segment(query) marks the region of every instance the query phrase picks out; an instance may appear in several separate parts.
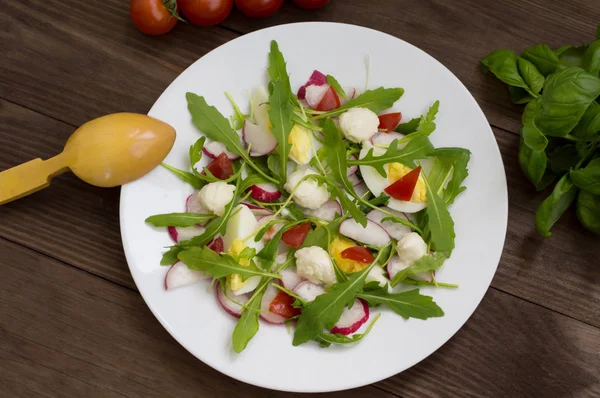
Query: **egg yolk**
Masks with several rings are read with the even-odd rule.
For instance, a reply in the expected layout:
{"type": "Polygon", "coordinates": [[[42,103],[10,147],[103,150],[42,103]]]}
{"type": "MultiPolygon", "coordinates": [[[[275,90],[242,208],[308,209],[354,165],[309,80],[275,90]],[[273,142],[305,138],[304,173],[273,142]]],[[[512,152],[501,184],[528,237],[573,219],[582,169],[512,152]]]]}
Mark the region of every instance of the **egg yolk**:
{"type": "MultiPolygon", "coordinates": [[[[226,277],[226,281],[230,290],[233,291],[237,291],[247,283],[243,282],[241,275],[237,274],[232,274],[226,277]]],[[[228,252],[232,256],[238,256],[247,246],[241,238],[235,238],[228,252]]],[[[244,258],[239,260],[239,264],[243,266],[250,266],[250,260],[244,258]]]]}
{"type": "MultiPolygon", "coordinates": [[[[388,180],[390,184],[392,184],[410,172],[412,169],[400,163],[390,163],[388,166],[388,180]]],[[[426,187],[425,182],[422,176],[423,175],[419,175],[417,182],[410,201],[413,202],[422,203],[427,202],[426,187]]]]}
{"type": "Polygon", "coordinates": [[[295,161],[300,164],[307,164],[311,158],[312,147],[311,132],[306,128],[297,124],[292,129],[288,137],[288,142],[291,146],[289,156],[295,161]]]}
{"type": "Polygon", "coordinates": [[[342,270],[347,273],[357,272],[362,270],[368,266],[369,264],[364,263],[346,258],[342,258],[341,253],[348,248],[356,246],[354,242],[340,237],[336,237],[332,242],[330,246],[330,253],[336,262],[337,266],[342,270]]]}

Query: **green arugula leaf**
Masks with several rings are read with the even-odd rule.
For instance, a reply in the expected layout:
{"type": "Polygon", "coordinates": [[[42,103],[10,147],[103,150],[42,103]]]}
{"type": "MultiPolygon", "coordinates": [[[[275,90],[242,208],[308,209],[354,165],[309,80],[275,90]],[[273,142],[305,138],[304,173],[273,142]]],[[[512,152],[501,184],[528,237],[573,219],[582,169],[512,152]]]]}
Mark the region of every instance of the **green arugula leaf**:
{"type": "Polygon", "coordinates": [[[405,89],[399,88],[386,88],[380,87],[374,90],[368,90],[361,94],[357,97],[350,100],[340,107],[334,110],[318,115],[312,119],[316,120],[336,116],[351,108],[358,107],[367,108],[376,113],[379,113],[384,110],[392,107],[395,102],[403,95],[405,89]]]}
{"type": "Polygon", "coordinates": [[[234,114],[231,118],[231,125],[234,130],[239,130],[243,128],[244,122],[249,115],[243,113],[229,92],[225,92],[225,96],[227,97],[231,104],[234,109],[234,114]]]}
{"type": "Polygon", "coordinates": [[[254,174],[249,174],[241,183],[240,191],[243,192],[247,191],[251,186],[259,184],[265,183],[265,181],[261,176],[254,174]]]}
{"type": "Polygon", "coordinates": [[[215,217],[215,216],[211,214],[189,213],[170,213],[164,214],[154,215],[147,218],[145,222],[149,223],[157,227],[165,227],[169,226],[180,227],[187,227],[195,225],[209,220],[215,217]]]}
{"type": "Polygon", "coordinates": [[[576,211],[577,216],[582,225],[589,230],[597,234],[600,234],[600,195],[595,195],[588,191],[580,191],[577,198],[576,211]]]}
{"type": "Polygon", "coordinates": [[[384,166],[393,162],[398,162],[412,168],[416,167],[414,161],[420,159],[426,159],[434,148],[429,139],[425,136],[416,136],[410,140],[401,150],[398,147],[399,140],[394,140],[383,154],[379,156],[374,155],[374,148],[370,148],[365,156],[357,160],[351,160],[347,162],[349,166],[355,165],[368,166],[372,167],[383,177],[387,176],[384,166]]]}
{"type": "Polygon", "coordinates": [[[272,40],[270,45],[269,60],[268,72],[271,82],[281,81],[283,85],[283,93],[288,93],[293,95],[286,66],[286,63],[282,53],[279,49],[278,44],[275,40],[272,40]]]}
{"type": "Polygon", "coordinates": [[[194,171],[194,165],[198,162],[199,162],[202,156],[202,150],[204,146],[206,139],[206,137],[200,137],[191,147],[190,145],[189,153],[190,165],[194,171]]]}
{"type": "Polygon", "coordinates": [[[175,245],[170,247],[168,251],[164,253],[163,254],[160,264],[162,266],[175,264],[178,260],[177,256],[182,250],[181,246],[175,245]]]}
{"type": "Polygon", "coordinates": [[[267,261],[274,261],[276,258],[278,252],[279,244],[284,233],[295,226],[308,222],[304,219],[296,222],[289,223],[284,226],[267,242],[261,251],[258,252],[257,257],[261,258],[267,261]]]}
{"type": "Polygon", "coordinates": [[[399,124],[396,128],[395,131],[406,135],[410,134],[416,131],[420,123],[421,119],[422,118],[414,118],[409,121],[408,122],[399,124]]]}
{"type": "Polygon", "coordinates": [[[279,156],[280,164],[279,168],[280,172],[280,182],[284,185],[287,175],[287,165],[290,146],[288,139],[290,133],[293,126],[292,119],[293,110],[289,94],[282,81],[278,80],[273,82],[273,91],[269,98],[270,105],[268,113],[272,126],[272,132],[278,144],[277,149],[279,156]]]}
{"type": "Polygon", "coordinates": [[[240,265],[232,256],[225,254],[218,254],[208,247],[193,247],[185,249],[178,254],[178,259],[186,264],[190,269],[195,270],[202,271],[216,279],[224,277],[233,274],[239,274],[243,280],[253,276],[261,276],[274,278],[278,278],[279,275],[267,272],[260,269],[252,262],[247,266],[240,265]]]}
{"type": "Polygon", "coordinates": [[[427,272],[439,269],[443,264],[448,257],[446,253],[440,252],[435,252],[431,255],[426,255],[415,261],[408,267],[400,271],[395,275],[390,284],[393,287],[404,280],[409,277],[423,272],[427,272]]]}
{"type": "Polygon", "coordinates": [[[422,136],[426,137],[432,134],[436,130],[435,118],[439,110],[439,101],[435,101],[429,109],[427,113],[420,118],[418,127],[415,132],[403,138],[398,142],[404,143],[413,139],[417,137],[422,136]]]}
{"type": "Polygon", "coordinates": [[[600,195],[600,158],[596,158],[589,162],[585,168],[570,171],[570,177],[574,185],[578,187],[583,190],[587,191],[595,195],[600,195]]]}
{"type": "Polygon", "coordinates": [[[349,99],[345,92],[338,81],[332,76],[327,74],[326,79],[328,84],[333,87],[337,94],[341,95],[345,100],[349,99]]]}
{"type": "Polygon", "coordinates": [[[327,347],[333,344],[352,344],[357,342],[361,340],[369,334],[372,328],[381,315],[382,314],[377,314],[366,329],[364,333],[356,333],[350,336],[339,334],[333,334],[324,332],[316,339],[322,347],[327,347]]]}
{"type": "Polygon", "coordinates": [[[536,211],[535,220],[537,230],[542,236],[551,237],[550,229],[572,203],[576,196],[578,188],[574,186],[570,178],[569,174],[565,174],[556,184],[552,192],[541,204],[536,211]]]}
{"type": "Polygon", "coordinates": [[[204,186],[204,182],[196,175],[192,173],[178,169],[165,163],[161,163],[161,167],[162,166],[171,172],[183,181],[187,183],[196,189],[200,189],[204,186]]]}
{"type": "Polygon", "coordinates": [[[232,336],[232,340],[234,351],[238,353],[242,352],[250,341],[258,331],[259,327],[259,319],[261,303],[271,278],[262,278],[250,299],[246,304],[244,309],[234,329],[232,336]]]}
{"type": "Polygon", "coordinates": [[[347,217],[338,217],[326,225],[320,226],[313,230],[309,231],[303,243],[300,248],[315,246],[322,247],[325,251],[330,252],[328,247],[333,238],[338,231],[341,223],[347,217]]]}
{"type": "Polygon", "coordinates": [[[430,235],[432,248],[437,251],[450,252],[454,249],[454,240],[455,238],[454,223],[446,206],[446,204],[433,189],[430,185],[427,177],[424,176],[427,192],[428,205],[426,211],[429,220],[428,224],[430,235]]]}
{"type": "Polygon", "coordinates": [[[384,305],[407,320],[409,318],[425,319],[444,316],[443,310],[434,302],[432,297],[419,294],[419,289],[415,289],[399,293],[391,293],[385,288],[361,293],[357,295],[368,302],[370,306],[375,306],[384,305]]]}
{"type": "Polygon", "coordinates": [[[429,180],[435,192],[439,192],[449,175],[448,168],[450,169],[452,176],[448,182],[447,186],[443,191],[443,199],[448,205],[453,203],[455,198],[467,188],[461,185],[468,175],[468,171],[467,166],[470,159],[471,152],[467,149],[463,148],[455,148],[449,147],[436,149],[429,155],[435,157],[433,168],[429,176],[429,180]],[[438,181],[433,181],[434,177],[438,181]]]}
{"type": "Polygon", "coordinates": [[[542,75],[547,76],[555,72],[559,68],[560,62],[557,55],[552,51],[548,45],[544,44],[538,44],[529,47],[522,53],[521,57],[532,63],[542,75]]]}

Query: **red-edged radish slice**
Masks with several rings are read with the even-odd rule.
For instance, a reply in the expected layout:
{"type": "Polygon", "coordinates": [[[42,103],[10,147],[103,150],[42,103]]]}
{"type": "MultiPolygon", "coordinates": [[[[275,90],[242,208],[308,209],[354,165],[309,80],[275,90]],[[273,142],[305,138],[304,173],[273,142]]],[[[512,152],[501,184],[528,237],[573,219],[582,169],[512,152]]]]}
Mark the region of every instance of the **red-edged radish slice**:
{"type": "Polygon", "coordinates": [[[271,202],[277,200],[281,195],[281,194],[275,185],[268,183],[261,184],[257,184],[250,187],[249,190],[251,192],[250,196],[254,199],[261,202],[271,202]]]}
{"type": "Polygon", "coordinates": [[[225,153],[229,160],[233,161],[238,160],[240,156],[232,152],[228,151],[225,145],[216,141],[212,141],[205,144],[202,151],[205,155],[212,159],[216,159],[221,153],[225,153]]]}
{"type": "Polygon", "coordinates": [[[228,290],[226,296],[223,292],[219,282],[216,285],[216,290],[217,298],[224,310],[229,314],[237,318],[240,317],[243,309],[242,305],[245,305],[249,300],[251,296],[249,294],[234,296],[232,292],[228,290]],[[234,298],[235,302],[230,299],[230,297],[234,298]]]}
{"type": "Polygon", "coordinates": [[[368,321],[370,313],[368,305],[363,300],[355,299],[352,308],[345,308],[340,318],[336,324],[331,330],[331,334],[336,334],[349,335],[357,331],[362,325],[368,321]]]}
{"type": "Polygon", "coordinates": [[[191,270],[187,265],[180,261],[178,261],[170,267],[166,274],[164,284],[166,290],[171,290],[178,287],[192,284],[209,277],[202,272],[201,271],[191,270]]]}
{"type": "Polygon", "coordinates": [[[352,183],[353,186],[356,186],[362,183],[363,182],[361,178],[355,173],[356,174],[350,174],[352,175],[348,176],[348,180],[352,183]]]}
{"type": "Polygon", "coordinates": [[[340,224],[339,233],[349,238],[367,245],[375,247],[380,247],[390,243],[391,239],[387,232],[379,225],[373,221],[367,220],[367,225],[364,227],[352,219],[347,219],[340,224]]]}
{"type": "MultiPolygon", "coordinates": [[[[382,226],[391,237],[397,240],[399,240],[408,233],[412,232],[411,228],[398,222],[394,222],[390,220],[382,221],[385,218],[389,216],[377,210],[372,210],[365,216],[370,220],[382,226]]],[[[383,209],[393,214],[397,217],[408,221],[408,218],[405,214],[386,207],[383,208],[383,209]]]]}
{"type": "Polygon", "coordinates": [[[285,288],[291,291],[292,290],[301,282],[303,281],[303,277],[302,279],[295,271],[289,269],[285,269],[280,272],[282,279],[282,283],[285,288]]]}
{"type": "Polygon", "coordinates": [[[276,288],[271,284],[269,284],[264,293],[261,303],[261,310],[260,317],[264,320],[269,323],[276,324],[282,324],[285,322],[286,318],[278,314],[270,312],[270,305],[273,300],[277,295],[280,290],[276,288]]]}
{"type": "Polygon", "coordinates": [[[269,216],[274,214],[272,211],[252,203],[246,202],[241,202],[241,204],[249,208],[252,212],[257,218],[260,217],[269,216]]]}
{"type": "Polygon", "coordinates": [[[217,236],[207,244],[207,247],[219,254],[223,252],[224,250],[224,242],[222,237],[221,236],[217,236]]]}
{"type": "Polygon", "coordinates": [[[326,292],[324,287],[316,284],[309,281],[304,281],[297,284],[293,290],[292,290],[297,296],[301,298],[306,302],[310,302],[314,300],[318,296],[326,292]]]}
{"type": "MultiPolygon", "coordinates": [[[[347,168],[347,176],[350,177],[350,176],[355,174],[358,170],[358,166],[356,165],[354,165],[347,168]]],[[[352,154],[348,159],[349,160],[358,160],[358,156],[356,154],[352,154]]]]}
{"type": "Polygon", "coordinates": [[[329,89],[329,85],[325,84],[323,85],[312,85],[306,86],[306,94],[305,99],[309,108],[316,109],[323,98],[329,89]]]}
{"type": "Polygon", "coordinates": [[[199,198],[198,192],[195,192],[188,196],[186,200],[186,212],[191,213],[210,214],[211,212],[204,207],[199,198]]]}
{"type": "Polygon", "coordinates": [[[327,80],[325,75],[319,71],[318,70],[314,70],[306,84],[305,84],[299,88],[298,93],[297,92],[298,99],[303,100],[305,99],[306,91],[306,87],[309,85],[325,85],[327,80]]]}
{"type": "Polygon", "coordinates": [[[205,228],[200,226],[182,227],[175,227],[169,226],[167,228],[170,238],[176,243],[187,240],[191,239],[196,236],[200,235],[205,232],[205,228]]]}
{"type": "MultiPolygon", "coordinates": [[[[370,140],[373,145],[378,146],[383,146],[387,147],[395,140],[401,140],[404,136],[403,134],[393,131],[391,132],[380,132],[374,135],[370,140]]],[[[403,147],[403,145],[399,145],[399,149],[403,147]]]]}
{"type": "Polygon", "coordinates": [[[303,212],[305,216],[310,217],[318,218],[327,221],[333,221],[337,215],[342,215],[342,209],[340,203],[335,200],[327,200],[320,208],[316,209],[307,209],[303,208],[303,212]]]}
{"type": "MultiPolygon", "coordinates": [[[[409,267],[410,265],[400,260],[398,256],[394,255],[390,260],[386,268],[389,279],[393,279],[396,274],[402,270],[409,267]]],[[[432,274],[429,272],[424,272],[409,276],[411,279],[432,282],[432,274]]]]}
{"type": "Polygon", "coordinates": [[[271,132],[265,127],[253,123],[248,120],[246,120],[243,127],[242,134],[244,142],[250,147],[250,155],[256,157],[266,155],[274,151],[277,146],[277,141],[271,132]]]}
{"type": "MultiPolygon", "coordinates": [[[[265,232],[265,233],[262,238],[262,239],[266,241],[270,241],[284,225],[283,223],[278,223],[273,225],[265,232]]],[[[259,229],[263,227],[265,223],[266,223],[271,220],[271,216],[263,216],[265,217],[258,218],[257,221],[257,228],[259,229]]]]}

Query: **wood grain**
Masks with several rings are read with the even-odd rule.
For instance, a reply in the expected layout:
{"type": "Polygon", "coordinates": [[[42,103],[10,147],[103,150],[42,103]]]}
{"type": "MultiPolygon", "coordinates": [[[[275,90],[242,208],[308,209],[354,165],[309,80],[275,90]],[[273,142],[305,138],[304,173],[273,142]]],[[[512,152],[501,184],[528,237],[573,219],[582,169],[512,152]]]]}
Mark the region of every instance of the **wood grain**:
{"type": "MultiPolygon", "coordinates": [[[[4,394],[63,396],[90,394],[94,396],[261,397],[303,397],[308,395],[279,393],[250,386],[222,375],[198,361],[172,339],[151,314],[138,294],[0,239],[0,250],[3,254],[3,276],[0,280],[0,359],[0,389],[4,394]]],[[[542,396],[549,397],[582,396],[600,392],[600,330],[491,289],[474,316],[458,334],[438,352],[415,368],[376,385],[403,396],[542,396]]],[[[356,390],[328,395],[332,397],[369,397],[381,398],[393,396],[371,386],[356,390]]]]}

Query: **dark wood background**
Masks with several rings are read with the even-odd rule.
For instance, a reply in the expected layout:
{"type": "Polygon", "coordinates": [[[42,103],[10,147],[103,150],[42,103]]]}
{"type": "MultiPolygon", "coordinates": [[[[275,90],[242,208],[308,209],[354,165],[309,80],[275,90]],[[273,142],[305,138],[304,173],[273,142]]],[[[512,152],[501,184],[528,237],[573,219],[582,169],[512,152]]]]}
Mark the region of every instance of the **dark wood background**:
{"type": "MultiPolygon", "coordinates": [[[[300,21],[337,21],[375,28],[413,43],[438,59],[464,82],[484,111],[493,128],[505,163],[509,192],[509,216],[506,243],[497,274],[480,307],[462,329],[436,353],[408,371],[373,385],[346,392],[334,393],[332,397],[397,397],[497,396],[508,397],[600,397],[600,240],[579,226],[571,210],[555,225],[549,240],[536,235],[532,215],[545,194],[536,193],[520,172],[517,160],[521,108],[510,103],[505,85],[480,72],[478,60],[494,49],[507,48],[519,51],[536,42],[554,46],[591,42],[600,19],[599,0],[478,0],[452,1],[334,0],[322,10],[306,12],[288,3],[272,18],[251,21],[236,11],[221,25],[204,29],[180,23],[169,35],[151,38],[138,32],[129,20],[127,0],[0,0],[0,171],[36,157],[47,158],[57,154],[75,128],[89,119],[118,111],[147,112],[155,100],[178,74],[208,51],[247,32],[269,26],[300,21]]],[[[156,321],[136,290],[123,255],[118,222],[119,189],[96,189],[67,174],[54,180],[51,188],[0,208],[0,394],[7,397],[20,396],[266,397],[299,396],[260,389],[229,378],[206,366],[180,347],[156,321]]]]}

